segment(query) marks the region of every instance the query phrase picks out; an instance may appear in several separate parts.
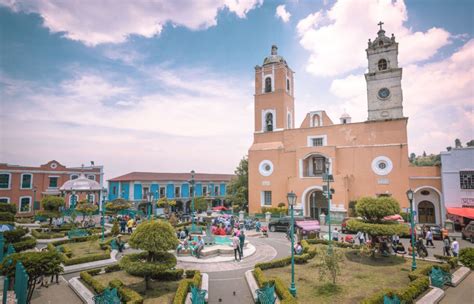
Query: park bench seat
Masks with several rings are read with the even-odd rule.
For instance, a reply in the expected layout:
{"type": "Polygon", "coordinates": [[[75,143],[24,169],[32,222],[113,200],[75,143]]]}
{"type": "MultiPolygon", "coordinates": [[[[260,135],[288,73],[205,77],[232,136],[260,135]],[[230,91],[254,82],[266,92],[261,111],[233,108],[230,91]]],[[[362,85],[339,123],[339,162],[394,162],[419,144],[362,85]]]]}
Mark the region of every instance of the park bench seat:
{"type": "Polygon", "coordinates": [[[205,302],[205,298],[207,291],[205,290],[203,290],[193,286],[191,286],[191,303],[194,304],[204,304],[205,302]]]}
{"type": "Polygon", "coordinates": [[[88,230],[80,229],[71,229],[67,234],[69,239],[80,237],[84,237],[89,235],[90,234],[86,231],[88,230]]]}
{"type": "Polygon", "coordinates": [[[434,267],[433,267],[430,274],[431,284],[433,286],[440,288],[442,288],[443,285],[452,283],[452,277],[451,273],[443,271],[444,270],[434,267]]]}
{"type": "Polygon", "coordinates": [[[106,288],[102,293],[95,296],[93,298],[95,304],[121,304],[121,301],[116,288],[106,288]]]}
{"type": "Polygon", "coordinates": [[[256,290],[258,303],[263,304],[274,304],[276,300],[275,293],[275,289],[274,285],[266,284],[261,288],[256,290]]]}
{"type": "Polygon", "coordinates": [[[384,295],[383,303],[386,304],[400,304],[401,302],[399,298],[395,295],[392,296],[394,297],[389,297],[388,295],[384,295]]]}

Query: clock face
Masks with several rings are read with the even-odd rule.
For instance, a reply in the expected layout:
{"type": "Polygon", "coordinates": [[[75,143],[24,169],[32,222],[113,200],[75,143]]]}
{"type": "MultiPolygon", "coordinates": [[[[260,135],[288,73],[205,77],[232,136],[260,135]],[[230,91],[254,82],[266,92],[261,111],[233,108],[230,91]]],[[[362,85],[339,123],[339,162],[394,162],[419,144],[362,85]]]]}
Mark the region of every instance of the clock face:
{"type": "Polygon", "coordinates": [[[378,91],[378,96],[383,99],[387,98],[390,94],[390,92],[388,88],[383,88],[378,91]]]}

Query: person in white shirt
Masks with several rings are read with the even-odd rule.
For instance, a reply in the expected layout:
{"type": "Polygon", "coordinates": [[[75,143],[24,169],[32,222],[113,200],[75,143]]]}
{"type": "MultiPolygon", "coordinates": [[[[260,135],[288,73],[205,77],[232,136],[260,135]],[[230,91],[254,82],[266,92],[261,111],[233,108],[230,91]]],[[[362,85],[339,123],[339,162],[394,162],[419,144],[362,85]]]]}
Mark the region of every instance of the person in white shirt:
{"type": "Polygon", "coordinates": [[[339,233],[336,227],[335,227],[333,231],[332,232],[332,240],[335,241],[339,241],[339,233]]]}
{"type": "Polygon", "coordinates": [[[453,238],[453,241],[451,245],[451,249],[454,257],[457,257],[459,253],[459,244],[457,240],[455,239],[457,238],[453,238]]]}

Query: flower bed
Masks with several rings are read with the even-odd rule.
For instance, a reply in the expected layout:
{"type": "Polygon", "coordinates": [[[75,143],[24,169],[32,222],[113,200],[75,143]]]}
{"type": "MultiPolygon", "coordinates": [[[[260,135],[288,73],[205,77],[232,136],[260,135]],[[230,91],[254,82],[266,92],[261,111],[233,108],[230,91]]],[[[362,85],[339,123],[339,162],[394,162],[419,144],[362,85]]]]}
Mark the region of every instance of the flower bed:
{"type": "MultiPolygon", "coordinates": [[[[102,272],[102,269],[97,269],[81,272],[80,276],[83,282],[92,290],[96,293],[100,293],[104,291],[106,287],[117,288],[120,297],[122,301],[131,304],[138,304],[142,303],[146,300],[150,300],[159,303],[184,303],[187,294],[191,285],[200,286],[201,280],[201,276],[199,271],[192,271],[192,277],[183,278],[184,269],[180,269],[172,270],[161,273],[157,273],[152,277],[160,279],[151,282],[153,289],[144,291],[144,282],[143,278],[132,276],[121,270],[117,265],[104,267],[105,273],[102,272]]],[[[191,272],[187,272],[189,275],[191,272]]]]}

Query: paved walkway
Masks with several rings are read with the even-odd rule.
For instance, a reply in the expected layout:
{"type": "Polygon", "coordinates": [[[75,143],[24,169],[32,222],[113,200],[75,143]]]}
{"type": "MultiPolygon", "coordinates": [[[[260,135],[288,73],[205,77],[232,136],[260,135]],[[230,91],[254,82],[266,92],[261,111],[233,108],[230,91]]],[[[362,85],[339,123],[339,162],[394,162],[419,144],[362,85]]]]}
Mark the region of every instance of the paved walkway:
{"type": "Polygon", "coordinates": [[[445,297],[441,300],[441,304],[474,303],[474,289],[473,291],[474,283],[474,274],[471,272],[457,287],[453,288],[448,288],[445,292],[445,297]]]}
{"type": "Polygon", "coordinates": [[[46,287],[36,288],[33,294],[31,304],[56,304],[60,303],[75,304],[82,304],[82,301],[74,292],[68,285],[68,284],[61,275],[60,280],[59,279],[60,284],[58,285],[54,283],[47,288],[46,287]]]}

